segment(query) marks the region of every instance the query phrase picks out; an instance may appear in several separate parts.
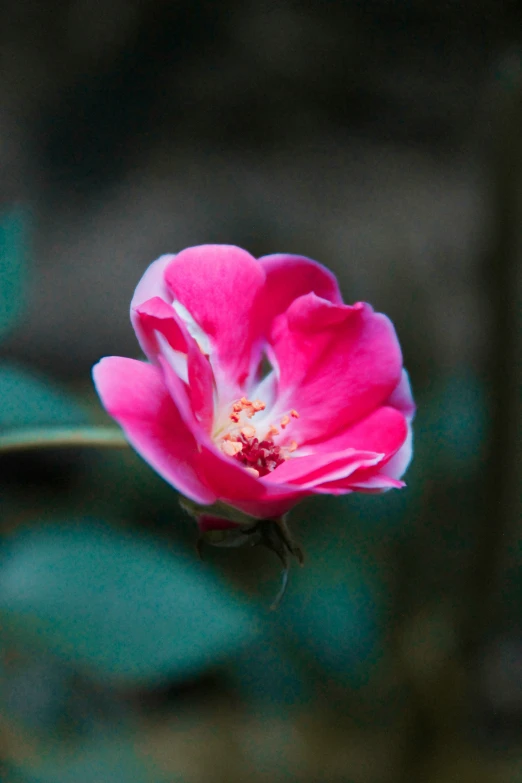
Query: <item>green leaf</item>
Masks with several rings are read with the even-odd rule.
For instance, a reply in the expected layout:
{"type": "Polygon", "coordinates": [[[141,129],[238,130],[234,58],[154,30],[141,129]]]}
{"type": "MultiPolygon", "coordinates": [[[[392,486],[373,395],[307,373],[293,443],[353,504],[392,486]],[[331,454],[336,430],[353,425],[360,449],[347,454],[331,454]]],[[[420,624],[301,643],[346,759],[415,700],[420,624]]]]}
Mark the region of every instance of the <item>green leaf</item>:
{"type": "Polygon", "coordinates": [[[0,364],[0,398],[2,402],[0,406],[0,430],[52,425],[76,425],[85,423],[86,415],[80,405],[68,394],[44,376],[32,372],[11,362],[0,364]]]}
{"type": "Polygon", "coordinates": [[[117,531],[96,523],[82,522],[73,527],[47,526],[21,534],[9,542],[0,574],[0,625],[6,638],[15,640],[18,647],[25,645],[43,648],[75,667],[84,669],[101,679],[138,684],[152,684],[166,678],[181,680],[195,675],[237,651],[256,634],[255,622],[207,566],[194,559],[170,551],[144,538],[117,531]]]}
{"type": "Polygon", "coordinates": [[[7,210],[0,211],[0,338],[4,337],[5,333],[14,326],[18,317],[24,306],[23,285],[24,287],[28,249],[28,214],[19,207],[7,210]]]}

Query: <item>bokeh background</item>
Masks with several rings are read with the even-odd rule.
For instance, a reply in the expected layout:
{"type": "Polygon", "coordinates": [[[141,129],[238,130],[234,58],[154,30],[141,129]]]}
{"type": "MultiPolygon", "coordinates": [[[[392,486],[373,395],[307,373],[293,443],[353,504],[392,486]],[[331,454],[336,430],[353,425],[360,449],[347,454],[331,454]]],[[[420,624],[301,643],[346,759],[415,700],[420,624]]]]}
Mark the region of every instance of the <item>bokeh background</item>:
{"type": "Polygon", "coordinates": [[[268,610],[281,578],[277,561],[265,550],[207,550],[204,564],[194,556],[195,524],[179,510],[176,494],[131,451],[70,450],[4,455],[0,458],[0,779],[9,783],[175,783],[269,781],[372,783],[517,783],[522,780],[522,686],[520,405],[522,208],[522,5],[514,0],[297,2],[114,0],[106,4],[75,0],[3,0],[0,23],[0,429],[107,422],[91,387],[90,368],[103,354],[140,355],[127,316],[131,294],[145,267],[155,256],[205,242],[235,243],[255,254],[294,252],[316,258],[338,273],[346,301],[366,300],[393,317],[418,403],[415,458],[402,492],[306,502],[292,514],[292,528],[306,552],[306,568],[293,570],[288,593],[277,613],[268,610]]]}

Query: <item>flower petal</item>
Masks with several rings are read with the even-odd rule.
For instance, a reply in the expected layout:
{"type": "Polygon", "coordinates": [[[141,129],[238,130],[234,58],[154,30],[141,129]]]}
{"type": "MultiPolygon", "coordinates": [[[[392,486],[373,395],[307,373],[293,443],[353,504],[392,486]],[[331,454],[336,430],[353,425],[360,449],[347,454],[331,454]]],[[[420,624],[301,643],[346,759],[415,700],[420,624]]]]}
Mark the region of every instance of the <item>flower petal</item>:
{"type": "Polygon", "coordinates": [[[136,308],[143,303],[151,298],[158,297],[169,303],[170,295],[164,277],[166,268],[175,256],[171,254],[167,254],[160,257],[152,263],[148,267],[137,286],[131,301],[130,312],[131,321],[134,328],[141,347],[147,357],[153,360],[155,343],[150,344],[149,335],[142,329],[143,325],[136,313],[136,308]]]}
{"type": "Polygon", "coordinates": [[[197,419],[201,424],[205,431],[210,432],[213,426],[214,412],[214,392],[215,384],[214,375],[208,357],[204,355],[194,341],[189,344],[188,365],[189,386],[192,408],[197,419]]]}
{"type": "Polygon", "coordinates": [[[140,333],[145,340],[148,347],[148,354],[152,361],[157,362],[157,356],[160,351],[157,339],[157,332],[163,334],[172,348],[183,353],[187,353],[186,331],[175,312],[172,306],[160,297],[153,297],[137,305],[132,313],[135,322],[138,326],[140,333]]]}
{"type": "Polygon", "coordinates": [[[408,421],[408,427],[406,439],[401,447],[391,459],[386,464],[382,469],[382,473],[392,479],[400,479],[406,471],[411,461],[413,454],[413,436],[411,422],[408,421]]]}
{"type": "Polygon", "coordinates": [[[327,454],[349,448],[362,451],[370,451],[384,454],[389,459],[401,448],[407,437],[407,423],[403,414],[396,409],[388,406],[381,406],[364,419],[344,429],[333,436],[309,447],[314,453],[327,454]]]}
{"type": "Polygon", "coordinates": [[[220,375],[218,382],[241,387],[252,370],[252,345],[257,336],[251,318],[253,304],[265,282],[265,274],[261,266],[249,253],[235,246],[219,245],[203,245],[182,250],[166,267],[165,278],[172,297],[183,305],[198,325],[209,338],[217,354],[216,362],[212,359],[215,373],[220,375]]]}
{"type": "Polygon", "coordinates": [[[367,416],[387,399],[400,382],[402,357],[393,325],[384,315],[375,313],[369,305],[361,303],[351,306],[332,304],[311,293],[294,301],[285,314],[276,318],[271,337],[274,356],[280,372],[277,407],[282,411],[294,406],[301,417],[292,424],[292,437],[301,445],[322,440],[367,416]]]}
{"type": "Polygon", "coordinates": [[[349,487],[354,490],[372,492],[385,491],[394,488],[400,489],[406,486],[405,482],[391,478],[383,473],[379,473],[375,475],[364,479],[353,476],[349,487]]]}
{"type": "Polygon", "coordinates": [[[264,477],[265,483],[276,483],[283,482],[295,484],[303,488],[312,488],[327,481],[333,481],[345,478],[361,468],[369,468],[378,465],[384,458],[384,454],[377,454],[371,451],[359,451],[348,447],[345,451],[310,455],[301,457],[294,457],[279,466],[271,473],[264,477]]]}
{"type": "MultiPolygon", "coordinates": [[[[156,297],[147,301],[136,308],[136,314],[142,326],[143,333],[147,334],[150,347],[154,344],[154,358],[161,363],[161,355],[165,356],[169,365],[180,379],[189,385],[182,389],[183,400],[189,397],[193,413],[198,421],[209,431],[212,425],[213,413],[213,397],[214,379],[212,370],[207,356],[203,354],[199,346],[189,333],[182,319],[171,305],[156,297]]],[[[170,389],[178,406],[182,403],[170,389]]]]}
{"type": "Polygon", "coordinates": [[[400,382],[389,398],[387,404],[402,412],[406,419],[408,427],[406,439],[401,447],[387,463],[383,469],[383,473],[393,479],[400,479],[402,475],[406,472],[413,455],[413,439],[412,422],[416,408],[412,395],[408,374],[403,368],[400,382]]]}
{"type": "Polygon", "coordinates": [[[314,446],[314,452],[325,457],[341,447],[379,452],[383,455],[381,460],[373,466],[361,466],[344,477],[339,477],[334,480],[327,477],[321,484],[321,490],[327,491],[333,488],[350,490],[361,489],[377,489],[382,490],[405,485],[398,480],[405,470],[411,454],[411,426],[397,409],[389,407],[382,407],[374,411],[371,415],[328,440],[314,446]]]}
{"type": "Polygon", "coordinates": [[[272,254],[260,258],[259,262],[262,266],[266,274],[266,281],[259,299],[258,306],[260,317],[266,328],[270,328],[271,323],[276,316],[286,311],[294,300],[309,293],[315,293],[317,296],[336,304],[342,304],[342,296],[335,275],[325,267],[313,260],[302,256],[287,254],[272,254]]]}
{"type": "Polygon", "coordinates": [[[318,451],[328,451],[333,448],[339,448],[343,443],[358,448],[381,450],[386,455],[377,468],[361,469],[351,475],[348,480],[339,480],[333,484],[325,483],[324,489],[344,487],[356,490],[381,490],[404,487],[404,483],[398,480],[404,473],[411,457],[411,425],[400,411],[391,407],[381,407],[367,418],[335,436],[331,439],[314,447],[318,451]]]}
{"type": "Polygon", "coordinates": [[[316,488],[316,492],[320,494],[347,494],[356,491],[371,494],[379,494],[393,488],[403,488],[406,483],[391,478],[381,473],[370,475],[371,471],[363,469],[359,474],[359,470],[354,474],[346,479],[341,479],[331,482],[327,482],[316,488]]]}
{"type": "Polygon", "coordinates": [[[146,461],[168,482],[185,495],[198,503],[207,504],[215,502],[217,496],[202,479],[197,463],[199,456],[196,441],[184,423],[166,387],[160,369],[140,361],[119,357],[105,357],[92,369],[96,388],[106,410],[122,427],[129,442],[146,461]]]}
{"type": "Polygon", "coordinates": [[[411,421],[414,417],[416,409],[411,390],[411,387],[407,371],[403,368],[399,383],[390,396],[386,404],[396,408],[404,414],[408,421],[411,421]]]}
{"type": "MultiPolygon", "coordinates": [[[[208,395],[202,385],[194,387],[188,385],[177,373],[171,357],[173,352],[165,341],[162,352],[158,358],[163,374],[164,382],[183,421],[194,437],[198,444],[209,442],[212,425],[212,410],[208,404],[208,395]],[[196,397],[196,403],[202,403],[202,407],[196,410],[193,401],[196,397]]],[[[211,388],[209,394],[211,395],[211,388]]]]}

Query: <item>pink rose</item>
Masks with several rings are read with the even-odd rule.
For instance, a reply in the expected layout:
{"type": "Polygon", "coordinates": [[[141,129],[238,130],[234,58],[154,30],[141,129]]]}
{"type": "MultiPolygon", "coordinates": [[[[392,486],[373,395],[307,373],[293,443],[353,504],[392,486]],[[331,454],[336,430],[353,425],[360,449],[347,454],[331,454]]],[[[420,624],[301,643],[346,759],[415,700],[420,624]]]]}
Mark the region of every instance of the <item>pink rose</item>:
{"type": "Polygon", "coordinates": [[[138,285],[131,304],[131,321],[149,363],[120,357],[104,357],[93,369],[96,388],[107,411],[122,427],[130,443],[159,474],[198,507],[219,504],[232,512],[226,522],[211,510],[201,518],[205,530],[229,528],[241,522],[241,512],[257,519],[277,519],[304,497],[317,493],[340,495],[355,491],[372,492],[403,486],[401,479],[412,454],[411,428],[414,406],[394,327],[388,319],[363,303],[344,305],[334,275],[307,257],[278,254],[255,259],[240,247],[206,244],[161,257],[149,266],[138,285]]]}

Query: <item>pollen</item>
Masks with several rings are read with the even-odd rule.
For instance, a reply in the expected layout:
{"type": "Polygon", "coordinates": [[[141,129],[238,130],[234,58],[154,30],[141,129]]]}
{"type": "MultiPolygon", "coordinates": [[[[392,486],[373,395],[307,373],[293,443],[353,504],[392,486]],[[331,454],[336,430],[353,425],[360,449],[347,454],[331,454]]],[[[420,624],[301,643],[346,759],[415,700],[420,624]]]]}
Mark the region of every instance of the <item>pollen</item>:
{"type": "Polygon", "coordinates": [[[224,440],[221,446],[223,452],[227,455],[233,457],[242,451],[243,447],[243,443],[239,441],[228,440],[224,440]]]}
{"type": "Polygon", "coordinates": [[[290,416],[293,418],[299,418],[299,413],[294,409],[293,408],[290,412],[290,416]]]}
{"type": "Polygon", "coordinates": [[[290,422],[290,416],[286,415],[281,419],[280,424],[280,426],[284,429],[287,427],[290,422]]]}
{"type": "Polygon", "coordinates": [[[256,433],[256,429],[252,426],[248,425],[241,429],[241,435],[243,435],[246,439],[250,439],[254,437],[256,433]]]}
{"type": "Polygon", "coordinates": [[[248,418],[252,418],[256,413],[262,411],[266,408],[266,404],[261,400],[258,399],[253,401],[248,400],[246,397],[242,397],[239,401],[234,402],[232,406],[232,411],[229,415],[229,417],[233,422],[238,423],[241,414],[243,411],[248,418]]]}

